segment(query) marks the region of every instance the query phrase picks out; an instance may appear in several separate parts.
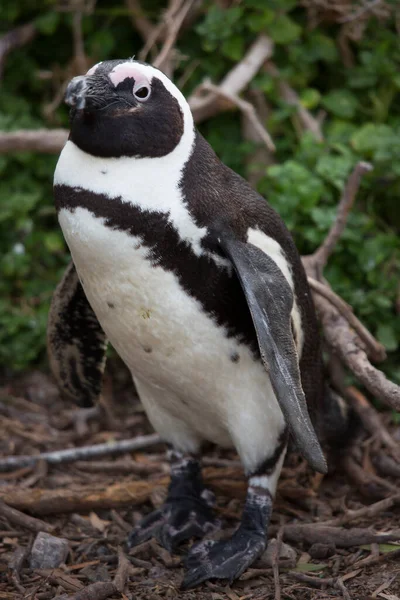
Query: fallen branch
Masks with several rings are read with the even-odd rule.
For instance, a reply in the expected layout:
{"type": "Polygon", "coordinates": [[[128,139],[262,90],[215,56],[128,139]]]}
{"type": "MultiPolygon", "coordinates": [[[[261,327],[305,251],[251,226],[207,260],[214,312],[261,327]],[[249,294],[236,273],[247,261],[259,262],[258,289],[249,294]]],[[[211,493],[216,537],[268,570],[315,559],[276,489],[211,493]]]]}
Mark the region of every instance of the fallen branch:
{"type": "Polygon", "coordinates": [[[54,531],[54,527],[44,522],[39,519],[29,516],[8,505],[0,500],[0,516],[5,518],[12,523],[13,523],[36,533],[42,531],[47,533],[51,533],[54,531]]]}
{"type": "Polygon", "coordinates": [[[33,455],[10,456],[0,460],[0,472],[14,469],[22,467],[35,465],[38,461],[43,460],[50,464],[58,464],[77,461],[107,455],[116,455],[150,447],[161,443],[161,440],[157,433],[145,436],[139,436],[135,438],[113,442],[49,452],[33,455]]]}
{"type": "MultiPolygon", "coordinates": [[[[39,515],[74,512],[85,512],[105,508],[117,508],[122,506],[139,505],[149,500],[155,489],[168,486],[170,476],[163,476],[158,479],[138,481],[121,481],[109,486],[99,485],[84,486],[71,489],[66,488],[46,489],[37,488],[30,490],[29,494],[19,488],[0,488],[0,500],[17,509],[39,515]]],[[[228,468],[222,469],[209,467],[203,470],[203,476],[206,483],[217,493],[235,497],[244,498],[246,491],[246,483],[244,478],[238,479],[240,472],[236,469],[228,468]]]]}
{"type": "Polygon", "coordinates": [[[345,529],[341,527],[334,527],[310,523],[312,524],[290,525],[283,526],[283,539],[289,541],[299,543],[304,543],[309,546],[318,543],[326,543],[328,539],[330,543],[335,544],[335,546],[344,548],[366,544],[377,543],[384,543],[396,541],[400,540],[400,530],[395,530],[391,532],[374,532],[369,529],[357,528],[345,529]]]}
{"type": "Polygon", "coordinates": [[[114,594],[118,592],[113,582],[96,582],[86,587],[71,595],[66,595],[58,596],[59,600],[105,600],[114,594]]]}
{"type": "Polygon", "coordinates": [[[220,93],[218,94],[211,92],[206,95],[199,95],[200,86],[195,90],[188,100],[191,109],[196,123],[199,123],[212,116],[216,115],[221,109],[221,100],[220,96],[224,93],[237,96],[245,89],[252,80],[266,60],[272,56],[273,50],[273,43],[271,39],[264,35],[260,35],[252,45],[241,61],[228,73],[218,85],[220,93]]]}
{"type": "Polygon", "coordinates": [[[343,597],[347,600],[351,598],[348,593],[341,578],[339,577],[331,578],[327,578],[315,577],[301,573],[289,571],[289,575],[294,578],[298,581],[306,584],[312,587],[320,589],[325,589],[328,587],[332,587],[337,589],[342,592],[343,597]]]}
{"type": "Polygon", "coordinates": [[[250,121],[257,133],[260,139],[270,151],[274,152],[276,149],[271,137],[259,119],[254,106],[249,102],[242,99],[237,95],[222,89],[222,87],[214,85],[209,82],[205,82],[200,86],[200,90],[212,92],[228,100],[230,104],[236,105],[250,121]]]}

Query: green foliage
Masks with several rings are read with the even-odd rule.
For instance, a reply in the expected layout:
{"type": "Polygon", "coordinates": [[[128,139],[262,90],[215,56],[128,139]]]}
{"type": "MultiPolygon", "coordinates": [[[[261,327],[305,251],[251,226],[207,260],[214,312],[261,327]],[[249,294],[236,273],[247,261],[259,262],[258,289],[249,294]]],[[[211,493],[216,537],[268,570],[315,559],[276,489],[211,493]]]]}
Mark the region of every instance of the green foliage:
{"type": "MultiPolygon", "coordinates": [[[[258,187],[283,217],[303,254],[311,253],[321,243],[334,220],[338,201],[349,173],[359,159],[373,162],[374,170],[365,177],[347,227],[325,272],[334,289],[352,305],[355,311],[391,354],[384,366],[390,376],[400,381],[399,356],[400,322],[395,310],[400,268],[399,228],[400,168],[400,47],[394,20],[383,23],[370,19],[361,41],[348,43],[353,56],[353,66],[345,68],[337,41],[340,25],[322,23],[315,29],[310,28],[302,4],[295,0],[244,0],[225,9],[209,0],[194,25],[179,38],[180,63],[175,74],[177,82],[182,76],[186,95],[207,76],[217,82],[243,55],[259,33],[265,33],[275,41],[274,60],[282,77],[296,90],[303,106],[323,119],[324,142],[318,144],[310,134],[301,130],[295,108],[282,100],[277,79],[261,71],[250,85],[265,95],[271,112],[266,124],[277,147],[274,164],[266,167],[258,187]]],[[[69,258],[54,214],[51,186],[56,157],[23,153],[0,156],[0,363],[16,370],[43,359],[47,310],[52,292],[69,258]]],[[[55,111],[47,110],[63,81],[69,76],[73,56],[71,14],[56,11],[56,1],[6,0],[0,6],[0,21],[3,32],[33,19],[39,31],[33,43],[11,52],[7,59],[0,103],[0,129],[8,131],[24,128],[67,126],[67,110],[61,105],[55,111]]],[[[136,55],[143,42],[134,30],[124,1],[99,0],[92,15],[83,17],[85,49],[91,61],[136,55]]],[[[237,112],[228,112],[202,124],[201,129],[224,162],[245,176],[247,162],[255,146],[244,141],[237,112]]],[[[167,2],[161,0],[142,0],[146,15],[156,23],[167,2]]]]}

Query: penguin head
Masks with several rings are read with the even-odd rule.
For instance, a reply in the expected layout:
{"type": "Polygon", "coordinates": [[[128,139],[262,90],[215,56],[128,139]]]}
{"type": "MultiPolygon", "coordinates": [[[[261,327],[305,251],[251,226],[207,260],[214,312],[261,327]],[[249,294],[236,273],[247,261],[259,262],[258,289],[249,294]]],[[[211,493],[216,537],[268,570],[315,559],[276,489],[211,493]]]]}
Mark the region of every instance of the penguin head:
{"type": "Polygon", "coordinates": [[[95,156],[104,157],[116,157],[125,156],[139,158],[154,158],[166,156],[172,152],[180,145],[191,145],[194,135],[194,123],[189,106],[181,92],[162,72],[150,65],[132,60],[112,60],[98,63],[83,76],[75,77],[68,85],[65,96],[65,101],[71,108],[70,119],[71,123],[70,138],[80,149],[95,156]]]}

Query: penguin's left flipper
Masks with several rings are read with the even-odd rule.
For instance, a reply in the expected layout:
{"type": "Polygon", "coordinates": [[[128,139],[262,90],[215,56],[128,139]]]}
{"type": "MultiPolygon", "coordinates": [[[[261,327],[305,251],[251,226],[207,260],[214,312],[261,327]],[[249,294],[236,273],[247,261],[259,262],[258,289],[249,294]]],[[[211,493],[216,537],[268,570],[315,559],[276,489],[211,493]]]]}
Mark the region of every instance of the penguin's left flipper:
{"type": "Polygon", "coordinates": [[[327,473],[327,467],[325,458],[310,419],[304,393],[302,388],[298,357],[291,329],[291,315],[294,299],[294,294],[289,284],[274,260],[254,245],[237,240],[232,233],[220,230],[215,232],[220,247],[233,264],[247,301],[252,316],[262,360],[269,374],[276,397],[300,452],[313,468],[320,473],[327,473]]]}
{"type": "Polygon", "coordinates": [[[62,394],[82,407],[88,407],[95,405],[101,391],[102,379],[105,366],[107,341],[104,333],[86,297],[74,265],[71,261],[61,281],[54,292],[49,313],[47,332],[47,347],[51,369],[62,394]]]}

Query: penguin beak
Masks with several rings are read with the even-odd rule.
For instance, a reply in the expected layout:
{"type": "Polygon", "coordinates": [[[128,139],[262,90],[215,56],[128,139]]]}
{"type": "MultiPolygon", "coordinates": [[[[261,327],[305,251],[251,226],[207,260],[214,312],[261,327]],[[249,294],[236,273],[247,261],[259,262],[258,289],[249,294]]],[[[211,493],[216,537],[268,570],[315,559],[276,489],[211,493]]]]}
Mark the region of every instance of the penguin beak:
{"type": "Polygon", "coordinates": [[[65,96],[65,100],[66,104],[79,110],[84,109],[86,104],[86,97],[87,85],[85,76],[77,76],[71,80],[66,90],[65,96]]]}

